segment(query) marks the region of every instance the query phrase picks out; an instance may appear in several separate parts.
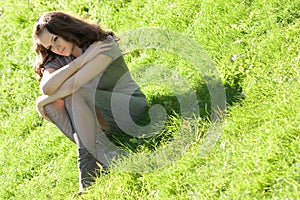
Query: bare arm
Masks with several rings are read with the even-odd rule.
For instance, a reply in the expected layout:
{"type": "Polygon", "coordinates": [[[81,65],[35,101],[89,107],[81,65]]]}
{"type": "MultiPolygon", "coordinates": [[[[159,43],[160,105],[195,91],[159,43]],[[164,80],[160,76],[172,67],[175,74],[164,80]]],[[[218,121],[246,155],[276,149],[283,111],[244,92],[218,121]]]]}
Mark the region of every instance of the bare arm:
{"type": "Polygon", "coordinates": [[[57,70],[51,68],[44,70],[43,76],[41,81],[40,84],[40,88],[42,93],[48,95],[49,95],[54,92],[62,85],[64,81],[78,71],[74,65],[74,63],[71,63],[57,70]]]}
{"type": "Polygon", "coordinates": [[[48,69],[44,71],[44,74],[40,84],[40,87],[43,94],[50,95],[56,91],[64,82],[78,71],[83,66],[88,62],[93,59],[99,54],[110,49],[109,46],[112,44],[102,44],[102,42],[97,42],[89,47],[84,54],[83,54],[67,65],[53,72],[52,69],[48,69]]]}
{"type": "Polygon", "coordinates": [[[62,84],[53,94],[40,96],[37,101],[37,107],[40,114],[45,117],[47,115],[45,115],[43,107],[48,104],[58,99],[64,98],[65,97],[73,93],[79,89],[82,86],[91,80],[103,71],[109,65],[112,60],[112,58],[108,56],[101,54],[98,55],[98,56],[91,61],[85,64],[85,66],[79,70],[78,71],[77,73],[73,75],[62,84]]]}
{"type": "Polygon", "coordinates": [[[59,89],[51,95],[51,99],[55,100],[61,98],[65,97],[75,92],[76,91],[85,84],[91,80],[103,71],[109,65],[112,60],[112,58],[108,56],[101,54],[99,54],[96,58],[89,62],[75,74],[65,81],[59,89]]]}

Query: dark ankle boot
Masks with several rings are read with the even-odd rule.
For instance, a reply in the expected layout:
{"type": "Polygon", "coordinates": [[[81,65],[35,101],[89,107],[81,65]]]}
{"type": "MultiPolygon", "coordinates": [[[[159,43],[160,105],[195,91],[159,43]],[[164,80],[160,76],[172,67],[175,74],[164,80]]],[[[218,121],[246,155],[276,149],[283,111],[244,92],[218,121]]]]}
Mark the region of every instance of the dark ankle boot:
{"type": "Polygon", "coordinates": [[[83,192],[85,188],[89,187],[95,180],[95,178],[99,176],[100,174],[100,164],[98,164],[96,159],[88,152],[86,148],[78,148],[78,158],[79,178],[79,182],[80,188],[79,192],[83,192]]]}

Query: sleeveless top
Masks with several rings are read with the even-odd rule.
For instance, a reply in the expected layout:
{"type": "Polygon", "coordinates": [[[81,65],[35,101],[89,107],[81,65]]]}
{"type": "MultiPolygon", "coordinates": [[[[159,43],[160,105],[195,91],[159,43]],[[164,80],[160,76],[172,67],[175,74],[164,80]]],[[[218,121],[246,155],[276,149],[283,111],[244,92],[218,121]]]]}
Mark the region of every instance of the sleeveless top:
{"type": "MultiPolygon", "coordinates": [[[[96,76],[82,87],[91,87],[96,89],[101,90],[120,93],[134,96],[143,97],[145,98],[144,94],[143,94],[135,81],[133,80],[131,75],[126,64],[123,56],[117,44],[112,36],[108,36],[102,43],[111,43],[110,50],[100,53],[109,57],[113,59],[109,64],[101,73],[96,76]]],[[[66,65],[72,61],[76,57],[72,56],[61,56],[57,55],[54,60],[51,61],[45,65],[45,69],[52,68],[56,70],[66,65]]],[[[84,51],[88,48],[84,48],[83,51],[84,51]]]]}

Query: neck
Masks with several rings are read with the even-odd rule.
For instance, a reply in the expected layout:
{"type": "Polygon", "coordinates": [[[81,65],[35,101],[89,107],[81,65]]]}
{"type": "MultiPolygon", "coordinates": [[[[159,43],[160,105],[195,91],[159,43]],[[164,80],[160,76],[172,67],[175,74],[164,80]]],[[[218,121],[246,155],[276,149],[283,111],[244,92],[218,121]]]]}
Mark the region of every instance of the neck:
{"type": "Polygon", "coordinates": [[[82,49],[77,46],[74,45],[73,49],[72,54],[74,57],[80,57],[78,56],[82,55],[82,49]]]}

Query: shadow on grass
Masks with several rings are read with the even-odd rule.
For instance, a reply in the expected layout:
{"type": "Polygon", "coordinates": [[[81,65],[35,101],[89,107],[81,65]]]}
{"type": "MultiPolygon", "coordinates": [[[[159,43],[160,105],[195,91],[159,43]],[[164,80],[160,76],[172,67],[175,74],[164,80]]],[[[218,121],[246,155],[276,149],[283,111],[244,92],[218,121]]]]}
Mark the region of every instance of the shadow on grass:
{"type": "MultiPolygon", "coordinates": [[[[165,123],[160,132],[153,136],[148,138],[141,138],[133,137],[128,135],[120,134],[111,138],[115,143],[124,147],[130,151],[134,153],[145,152],[152,152],[158,149],[162,145],[166,144],[174,139],[174,135],[178,132],[182,122],[182,112],[180,103],[178,99],[181,99],[181,97],[177,95],[168,93],[167,95],[163,92],[156,92],[155,94],[149,93],[147,97],[149,104],[149,108],[153,105],[158,104],[163,106],[167,114],[167,118],[165,123]]],[[[199,111],[198,117],[204,121],[211,123],[210,122],[212,111],[211,95],[210,95],[208,87],[205,83],[201,83],[194,89],[197,97],[197,104],[199,111]]],[[[231,105],[242,102],[244,98],[243,94],[242,89],[239,85],[231,86],[225,84],[224,86],[226,94],[226,105],[231,105]]],[[[146,117],[148,118],[139,125],[143,126],[151,122],[149,116],[146,117]]],[[[180,96],[185,96],[188,95],[184,93],[180,96]]]]}

